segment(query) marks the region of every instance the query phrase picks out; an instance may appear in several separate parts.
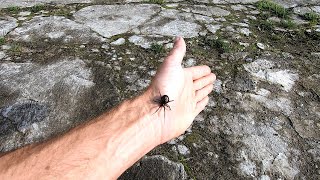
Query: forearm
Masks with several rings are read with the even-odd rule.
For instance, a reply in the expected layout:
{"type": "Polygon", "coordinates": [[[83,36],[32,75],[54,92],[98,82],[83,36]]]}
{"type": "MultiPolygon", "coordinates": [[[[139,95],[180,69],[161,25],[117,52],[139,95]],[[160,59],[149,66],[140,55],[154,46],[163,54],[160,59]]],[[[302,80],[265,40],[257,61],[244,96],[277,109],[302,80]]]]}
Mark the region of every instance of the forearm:
{"type": "Polygon", "coordinates": [[[45,143],[33,146],[26,147],[8,154],[0,158],[0,174],[5,179],[17,179],[52,178],[82,178],[115,179],[126,169],[130,166],[159,143],[159,134],[155,134],[154,125],[152,117],[152,106],[147,92],[137,98],[124,102],[112,110],[91,121],[72,130],[63,136],[54,139],[45,143]]]}

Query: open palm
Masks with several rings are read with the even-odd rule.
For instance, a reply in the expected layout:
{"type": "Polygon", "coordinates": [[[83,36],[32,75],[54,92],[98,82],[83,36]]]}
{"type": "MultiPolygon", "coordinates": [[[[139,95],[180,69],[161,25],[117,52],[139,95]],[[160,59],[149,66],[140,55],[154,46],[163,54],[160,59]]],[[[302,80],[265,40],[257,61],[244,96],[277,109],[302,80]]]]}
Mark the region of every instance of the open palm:
{"type": "Polygon", "coordinates": [[[167,95],[172,102],[167,103],[171,107],[171,111],[168,107],[166,109],[162,108],[154,115],[160,120],[155,123],[160,123],[159,127],[161,132],[161,144],[183,133],[191,124],[194,119],[204,108],[207,104],[209,99],[208,94],[213,90],[213,83],[215,79],[215,75],[213,74],[208,66],[197,66],[189,68],[182,68],[181,63],[186,51],[186,46],[183,38],[177,38],[174,47],[159,69],[149,88],[153,97],[161,98],[159,92],[162,96],[167,95]]]}

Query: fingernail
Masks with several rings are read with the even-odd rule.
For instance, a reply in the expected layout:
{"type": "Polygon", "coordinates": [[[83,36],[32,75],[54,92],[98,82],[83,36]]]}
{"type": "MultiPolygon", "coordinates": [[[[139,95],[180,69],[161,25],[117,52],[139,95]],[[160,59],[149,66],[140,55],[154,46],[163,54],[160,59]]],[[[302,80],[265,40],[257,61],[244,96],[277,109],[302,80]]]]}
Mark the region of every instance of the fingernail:
{"type": "Polygon", "coordinates": [[[175,43],[180,40],[181,37],[177,36],[174,41],[174,43],[175,43]]]}

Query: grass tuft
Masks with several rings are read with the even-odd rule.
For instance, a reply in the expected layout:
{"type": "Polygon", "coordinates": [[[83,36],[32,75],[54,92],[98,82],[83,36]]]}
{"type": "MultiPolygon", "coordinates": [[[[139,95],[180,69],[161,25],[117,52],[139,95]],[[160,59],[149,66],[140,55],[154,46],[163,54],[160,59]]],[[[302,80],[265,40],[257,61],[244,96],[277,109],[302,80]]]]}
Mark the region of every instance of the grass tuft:
{"type": "Polygon", "coordinates": [[[261,20],[263,21],[259,21],[259,26],[261,30],[271,31],[274,30],[274,26],[275,26],[273,22],[269,20],[261,20]]]}
{"type": "Polygon", "coordinates": [[[222,54],[223,53],[227,53],[231,51],[231,47],[229,43],[224,40],[220,38],[216,39],[205,39],[204,44],[212,48],[216,48],[218,51],[218,52],[222,54]]]}
{"type": "Polygon", "coordinates": [[[33,13],[36,13],[40,11],[45,9],[47,7],[45,5],[41,4],[37,4],[37,5],[30,7],[30,11],[33,13]]]}
{"type": "Polygon", "coordinates": [[[297,27],[297,26],[293,21],[289,19],[290,20],[281,20],[280,25],[281,27],[289,29],[293,29],[297,27]]]}
{"type": "Polygon", "coordinates": [[[161,5],[165,4],[165,0],[149,0],[149,3],[152,3],[161,5]]]}
{"type": "Polygon", "coordinates": [[[261,0],[256,3],[256,7],[259,9],[264,11],[268,11],[279,17],[284,18],[285,18],[289,15],[289,11],[284,7],[269,0],[261,0]]]}
{"type": "Polygon", "coordinates": [[[8,7],[7,10],[12,13],[18,13],[20,11],[20,7],[16,6],[10,6],[12,7],[8,7]]]}
{"type": "Polygon", "coordinates": [[[6,44],[5,43],[5,38],[4,37],[0,37],[0,45],[6,44]]]}
{"type": "Polygon", "coordinates": [[[156,53],[161,53],[165,51],[164,46],[161,44],[156,43],[152,43],[151,46],[151,50],[156,53]]]}
{"type": "Polygon", "coordinates": [[[320,16],[317,14],[313,12],[310,12],[303,15],[303,17],[304,19],[309,21],[311,25],[315,25],[319,23],[320,19],[320,16]]]}

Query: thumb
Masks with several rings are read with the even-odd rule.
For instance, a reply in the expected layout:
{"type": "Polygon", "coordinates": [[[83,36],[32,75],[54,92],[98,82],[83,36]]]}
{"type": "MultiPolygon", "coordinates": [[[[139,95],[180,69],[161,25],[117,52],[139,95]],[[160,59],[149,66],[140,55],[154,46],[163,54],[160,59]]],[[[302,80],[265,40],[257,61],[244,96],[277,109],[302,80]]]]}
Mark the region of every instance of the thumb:
{"type": "Polygon", "coordinates": [[[184,39],[181,37],[176,37],[173,49],[171,50],[169,54],[165,60],[165,64],[176,65],[181,65],[181,63],[185,54],[186,50],[186,45],[184,39]]]}

